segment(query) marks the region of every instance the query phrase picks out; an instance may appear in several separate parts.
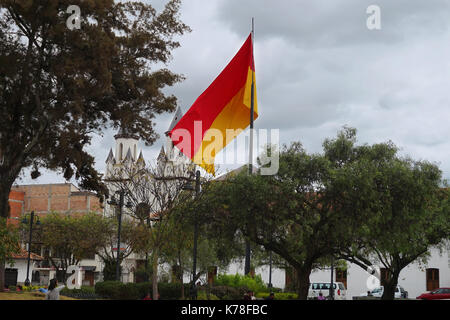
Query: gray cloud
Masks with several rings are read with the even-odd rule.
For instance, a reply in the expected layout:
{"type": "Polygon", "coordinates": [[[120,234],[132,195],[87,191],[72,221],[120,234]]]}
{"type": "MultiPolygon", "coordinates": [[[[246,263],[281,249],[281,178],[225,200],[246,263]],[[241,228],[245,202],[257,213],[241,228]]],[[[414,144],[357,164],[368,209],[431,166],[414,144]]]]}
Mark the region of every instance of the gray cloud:
{"type": "MultiPolygon", "coordinates": [[[[445,176],[450,176],[450,144],[447,138],[450,134],[450,129],[446,122],[450,115],[449,107],[450,65],[449,22],[450,2],[443,0],[334,0],[275,1],[265,0],[184,0],[180,18],[192,28],[193,32],[180,38],[181,47],[174,51],[172,60],[167,67],[186,76],[186,81],[167,89],[167,93],[176,95],[182,108],[185,112],[233,57],[250,32],[251,17],[255,17],[255,56],[259,117],[255,122],[255,128],[279,128],[281,142],[301,141],[309,152],[320,152],[323,139],[334,136],[344,124],[358,128],[359,143],[373,143],[391,140],[401,148],[403,154],[408,154],[417,159],[426,159],[440,164],[445,176]],[[381,30],[369,31],[366,26],[366,8],[373,3],[381,8],[381,30]]],[[[95,137],[89,149],[95,156],[98,170],[104,170],[104,162],[110,147],[114,146],[113,131],[109,129],[103,137],[95,137]]],[[[162,137],[151,147],[142,147],[146,160],[155,159],[164,140],[163,133],[169,125],[172,116],[167,114],[156,117],[156,128],[162,137]]],[[[39,179],[57,179],[53,173],[39,179]]],[[[166,1],[155,1],[159,9],[166,1]]]]}

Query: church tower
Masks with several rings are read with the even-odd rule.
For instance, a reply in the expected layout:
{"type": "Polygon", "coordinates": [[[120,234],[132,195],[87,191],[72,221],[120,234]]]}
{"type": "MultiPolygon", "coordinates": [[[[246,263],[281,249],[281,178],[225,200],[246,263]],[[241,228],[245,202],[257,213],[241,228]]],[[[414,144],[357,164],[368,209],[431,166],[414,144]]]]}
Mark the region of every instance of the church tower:
{"type": "Polygon", "coordinates": [[[111,149],[108,156],[106,160],[106,168],[105,177],[110,178],[116,174],[118,168],[123,168],[123,166],[129,166],[138,164],[145,164],[145,161],[142,155],[142,150],[138,155],[138,145],[139,137],[131,133],[125,127],[121,127],[118,133],[114,136],[115,140],[115,153],[111,147],[111,149]]]}

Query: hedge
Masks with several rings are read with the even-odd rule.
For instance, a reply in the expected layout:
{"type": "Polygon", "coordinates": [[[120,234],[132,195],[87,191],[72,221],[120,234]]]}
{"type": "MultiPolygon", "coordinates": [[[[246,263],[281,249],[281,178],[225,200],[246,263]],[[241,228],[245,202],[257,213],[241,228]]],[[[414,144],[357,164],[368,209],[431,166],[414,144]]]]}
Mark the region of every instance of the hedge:
{"type": "MultiPolygon", "coordinates": [[[[290,293],[274,292],[274,299],[277,300],[291,300],[298,299],[298,295],[295,293],[290,293]]],[[[264,299],[270,295],[270,293],[268,292],[259,292],[255,294],[256,299],[257,298],[261,298],[264,299]]]]}
{"type": "Polygon", "coordinates": [[[241,287],[237,288],[230,286],[214,286],[210,288],[210,293],[216,296],[221,300],[242,300],[244,296],[244,295],[249,289],[246,287],[241,287]]]}
{"type": "Polygon", "coordinates": [[[67,287],[61,290],[61,295],[79,299],[91,299],[89,300],[95,299],[99,299],[100,297],[95,291],[95,287],[83,286],[79,289],[68,289],[67,287]]]}
{"type": "MultiPolygon", "coordinates": [[[[148,292],[153,298],[152,284],[151,282],[133,283],[125,283],[114,281],[105,281],[96,283],[95,288],[95,293],[100,296],[107,299],[122,300],[138,300],[143,298],[148,292]]],[[[181,283],[159,283],[158,288],[159,298],[163,300],[176,300],[181,299],[181,283]]],[[[185,287],[184,292],[187,297],[189,293],[189,284],[184,284],[185,287]]]]}

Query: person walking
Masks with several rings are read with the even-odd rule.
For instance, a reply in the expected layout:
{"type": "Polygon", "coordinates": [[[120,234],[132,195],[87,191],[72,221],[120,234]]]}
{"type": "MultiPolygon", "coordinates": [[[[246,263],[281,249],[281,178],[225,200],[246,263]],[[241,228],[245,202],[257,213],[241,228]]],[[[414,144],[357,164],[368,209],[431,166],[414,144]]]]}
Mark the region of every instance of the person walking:
{"type": "Polygon", "coordinates": [[[318,300],[325,300],[325,298],[321,292],[320,291],[318,298],[318,300]]]}
{"type": "Polygon", "coordinates": [[[60,300],[60,291],[66,286],[64,285],[58,286],[58,282],[57,279],[51,279],[50,282],[48,289],[48,291],[46,294],[46,300],[60,300]]]}

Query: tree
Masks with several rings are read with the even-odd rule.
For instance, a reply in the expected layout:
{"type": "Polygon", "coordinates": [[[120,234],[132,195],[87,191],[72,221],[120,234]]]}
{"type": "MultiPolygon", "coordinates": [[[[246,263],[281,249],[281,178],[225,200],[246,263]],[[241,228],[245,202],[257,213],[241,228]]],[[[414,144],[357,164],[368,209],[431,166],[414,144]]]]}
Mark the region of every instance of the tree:
{"type": "Polygon", "coordinates": [[[384,289],[382,299],[387,300],[394,299],[395,291],[401,271],[410,264],[419,260],[426,263],[430,248],[442,246],[444,241],[450,236],[449,227],[449,190],[441,188],[441,172],[436,165],[421,161],[395,158],[378,171],[378,178],[373,181],[380,191],[378,200],[381,205],[379,213],[374,213],[358,231],[356,240],[352,246],[343,251],[341,256],[347,260],[356,264],[368,271],[374,264],[386,269],[386,279],[381,279],[384,289]]]}
{"type": "MultiPolygon", "coordinates": [[[[5,259],[0,261],[0,262],[4,263],[9,262],[13,262],[11,258],[13,254],[20,252],[19,239],[17,228],[12,225],[6,223],[5,218],[0,218],[0,259],[5,259]]],[[[1,286],[0,289],[4,289],[1,286]]]]}
{"type": "MultiPolygon", "coordinates": [[[[93,134],[101,134],[108,126],[119,127],[139,136],[148,146],[157,139],[152,120],[156,114],[176,110],[176,98],[165,94],[163,89],[182,80],[181,76],[173,73],[166,68],[157,68],[171,59],[171,51],[180,45],[173,36],[181,35],[190,29],[177,18],[181,0],[170,0],[160,14],[150,5],[135,1],[117,2],[106,0],[93,1],[67,0],[24,1],[0,0],[0,158],[0,217],[9,216],[8,198],[11,186],[24,168],[32,168],[31,177],[38,178],[40,167],[62,172],[65,179],[76,178],[82,188],[105,193],[106,191],[94,166],[94,158],[83,149],[91,140],[93,134]],[[66,24],[70,16],[66,11],[71,4],[80,7],[80,29],[69,29],[66,24]]],[[[0,266],[0,286],[4,278],[4,266],[0,266]]]]}
{"type": "Polygon", "coordinates": [[[288,262],[296,270],[298,281],[298,293],[300,299],[306,299],[309,287],[309,276],[312,270],[317,267],[320,259],[331,254],[336,250],[335,243],[339,242],[337,228],[340,222],[338,215],[332,215],[331,205],[324,196],[322,179],[326,179],[328,175],[328,163],[323,157],[316,155],[308,155],[299,144],[294,144],[280,153],[280,171],[274,176],[247,175],[245,172],[222,182],[215,183],[206,202],[212,205],[208,211],[212,215],[211,220],[219,226],[226,226],[229,230],[231,224],[251,241],[269,251],[273,251],[288,262]]]}
{"type": "Polygon", "coordinates": [[[447,199],[440,187],[440,171],[435,165],[403,159],[397,156],[398,148],[390,142],[371,145],[356,145],[356,129],[344,128],[334,140],[326,139],[323,144],[324,152],[320,154],[308,154],[297,142],[283,149],[280,154],[280,165],[278,173],[272,176],[265,176],[241,174],[214,184],[204,204],[209,207],[210,220],[220,228],[239,230],[254,243],[276,253],[294,269],[299,299],[307,299],[310,272],[323,265],[328,265],[330,260],[343,258],[363,266],[363,262],[373,262],[369,257],[377,257],[391,270],[392,279],[386,292],[395,287],[399,271],[405,266],[427,251],[430,245],[439,243],[448,233],[447,199]]]}
{"type": "Polygon", "coordinates": [[[50,250],[45,250],[45,258],[49,260],[54,268],[60,273],[61,278],[65,281],[67,276],[66,271],[70,265],[78,265],[81,260],[96,253],[103,245],[107,238],[110,231],[108,222],[100,215],[93,213],[80,216],[66,214],[62,214],[54,212],[42,217],[40,229],[36,236],[43,247],[50,250]]]}
{"type": "MultiPolygon", "coordinates": [[[[104,280],[116,280],[116,274],[117,254],[121,255],[118,260],[122,261],[133,253],[140,252],[143,244],[149,242],[147,229],[133,221],[125,218],[121,226],[121,248],[116,251],[112,249],[117,247],[117,238],[118,222],[115,216],[103,218],[106,225],[107,230],[105,239],[103,239],[101,246],[98,247],[96,253],[102,260],[104,264],[103,275],[104,280]]],[[[122,274],[122,266],[119,266],[119,273],[122,274]]]]}
{"type": "Polygon", "coordinates": [[[401,270],[418,259],[425,261],[430,247],[438,245],[449,236],[448,199],[448,190],[442,189],[443,183],[440,170],[437,165],[424,161],[415,161],[407,157],[398,156],[398,149],[392,142],[377,144],[356,146],[356,129],[344,128],[334,140],[327,139],[324,143],[324,154],[329,160],[334,172],[333,182],[327,185],[328,195],[336,199],[334,209],[345,212],[350,219],[346,231],[341,236],[350,239],[351,245],[342,247],[338,256],[356,264],[366,270],[375,265],[381,265],[387,270],[387,278],[384,285],[383,299],[393,299],[395,290],[401,270]]]}
{"type": "MultiPolygon", "coordinates": [[[[211,225],[208,221],[205,215],[202,215],[202,210],[199,206],[203,203],[201,199],[204,193],[202,192],[195,197],[189,193],[185,193],[176,203],[168,219],[168,232],[166,240],[161,248],[161,260],[170,264],[175,271],[174,275],[177,281],[183,282],[183,274],[189,274],[193,283],[196,283],[201,276],[208,273],[209,268],[213,266],[224,268],[228,266],[233,258],[237,256],[235,249],[236,238],[234,238],[230,241],[211,229],[211,225]],[[197,241],[197,253],[196,274],[192,276],[193,256],[194,228],[196,222],[199,229],[197,241]]],[[[211,181],[203,181],[202,188],[203,190],[207,189],[211,181]]],[[[182,291],[181,296],[185,297],[184,286],[181,286],[182,291]]],[[[243,255],[242,249],[240,250],[241,256],[243,255]]]]}
{"type": "Polygon", "coordinates": [[[158,300],[158,269],[160,258],[161,249],[166,246],[173,233],[176,232],[176,226],[171,220],[171,216],[178,203],[182,203],[184,199],[192,197],[188,192],[183,192],[183,186],[192,179],[188,176],[192,169],[192,165],[177,165],[165,159],[161,158],[155,165],[150,164],[147,166],[143,161],[139,161],[134,165],[120,167],[108,180],[110,189],[113,190],[120,190],[126,194],[133,207],[125,212],[131,220],[138,224],[142,232],[141,241],[137,241],[137,246],[134,252],[141,253],[150,254],[152,270],[152,285],[153,299],[158,300]]]}

